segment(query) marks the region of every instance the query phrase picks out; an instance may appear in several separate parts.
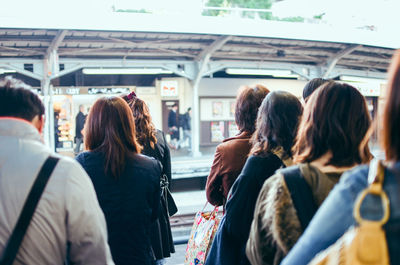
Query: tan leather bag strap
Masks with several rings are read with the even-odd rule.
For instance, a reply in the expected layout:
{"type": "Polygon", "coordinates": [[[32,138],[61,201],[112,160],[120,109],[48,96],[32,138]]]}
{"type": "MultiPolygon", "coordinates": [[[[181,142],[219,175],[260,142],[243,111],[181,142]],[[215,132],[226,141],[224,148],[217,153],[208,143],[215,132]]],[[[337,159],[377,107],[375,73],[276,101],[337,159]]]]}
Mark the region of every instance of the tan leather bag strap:
{"type": "Polygon", "coordinates": [[[360,210],[362,203],[367,195],[370,194],[380,196],[384,213],[381,219],[373,222],[378,223],[382,226],[388,221],[390,214],[390,202],[387,195],[383,189],[384,175],[384,167],[381,160],[374,159],[374,160],[370,162],[370,165],[368,177],[369,186],[364,190],[361,193],[358,197],[355,205],[353,214],[356,220],[359,224],[366,221],[371,222],[371,221],[363,219],[361,215],[360,210]]]}

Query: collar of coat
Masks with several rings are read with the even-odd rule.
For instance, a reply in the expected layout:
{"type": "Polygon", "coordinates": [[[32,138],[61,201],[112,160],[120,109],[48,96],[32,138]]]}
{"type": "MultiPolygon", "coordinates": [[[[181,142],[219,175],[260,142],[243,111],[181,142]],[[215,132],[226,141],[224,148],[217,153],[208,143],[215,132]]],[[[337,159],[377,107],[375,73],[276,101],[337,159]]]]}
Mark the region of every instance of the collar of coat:
{"type": "Polygon", "coordinates": [[[0,136],[10,136],[25,139],[39,141],[41,141],[41,137],[37,129],[29,122],[25,120],[17,118],[11,117],[0,117],[0,136]]]}
{"type": "Polygon", "coordinates": [[[228,138],[224,139],[223,142],[225,142],[236,139],[250,139],[252,135],[250,132],[244,131],[235,136],[228,138]]]}

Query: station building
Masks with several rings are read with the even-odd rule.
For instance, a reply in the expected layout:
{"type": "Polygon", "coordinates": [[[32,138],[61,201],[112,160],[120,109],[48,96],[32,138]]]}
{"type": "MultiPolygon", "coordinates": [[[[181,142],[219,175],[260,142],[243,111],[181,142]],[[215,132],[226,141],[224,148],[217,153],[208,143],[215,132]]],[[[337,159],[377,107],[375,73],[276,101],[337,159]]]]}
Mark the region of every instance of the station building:
{"type": "Polygon", "coordinates": [[[235,135],[237,130],[234,120],[234,107],[235,97],[240,86],[260,83],[272,90],[286,90],[300,97],[305,83],[312,78],[321,77],[344,81],[355,85],[366,97],[371,114],[375,116],[382,102],[387,68],[394,50],[400,46],[400,41],[378,32],[355,29],[334,29],[327,25],[312,25],[300,23],[261,21],[241,19],[230,20],[214,17],[202,17],[187,19],[183,24],[182,19],[144,14],[122,14],[99,17],[94,21],[63,19],[65,14],[59,14],[57,21],[38,16],[24,23],[16,17],[0,18],[0,78],[6,75],[12,75],[28,83],[43,97],[47,110],[45,138],[49,146],[54,146],[54,112],[59,113],[58,127],[60,131],[58,148],[63,151],[72,151],[74,134],[74,119],[81,104],[88,110],[96,98],[106,95],[117,95],[133,91],[148,104],[156,127],[167,133],[167,119],[169,110],[174,103],[178,103],[180,114],[192,107],[192,136],[193,155],[200,155],[200,146],[215,146],[225,138],[235,135]]]}

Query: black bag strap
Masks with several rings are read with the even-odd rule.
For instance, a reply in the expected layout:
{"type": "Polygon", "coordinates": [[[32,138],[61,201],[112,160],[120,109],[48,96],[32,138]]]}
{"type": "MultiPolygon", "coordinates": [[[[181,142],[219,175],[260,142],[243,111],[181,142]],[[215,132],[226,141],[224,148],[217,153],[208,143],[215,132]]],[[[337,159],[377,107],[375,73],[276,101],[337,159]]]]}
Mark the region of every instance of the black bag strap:
{"type": "Polygon", "coordinates": [[[289,191],[298,217],[303,230],[304,231],[310,222],[317,210],[317,207],[314,201],[311,188],[310,187],[303,176],[298,166],[293,166],[280,171],[283,175],[287,186],[289,191]]]}
{"type": "Polygon", "coordinates": [[[49,156],[43,165],[25,201],[24,205],[17,222],[10,237],[4,250],[2,256],[0,260],[0,265],[10,265],[13,263],[30,223],[41,196],[52,173],[59,159],[55,157],[49,156]]]}

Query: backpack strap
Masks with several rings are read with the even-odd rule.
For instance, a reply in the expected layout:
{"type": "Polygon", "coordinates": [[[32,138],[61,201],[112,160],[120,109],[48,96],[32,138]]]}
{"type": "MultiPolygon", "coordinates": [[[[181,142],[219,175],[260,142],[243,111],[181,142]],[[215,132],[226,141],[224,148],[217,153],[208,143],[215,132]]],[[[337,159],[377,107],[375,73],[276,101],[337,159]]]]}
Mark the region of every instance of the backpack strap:
{"type": "Polygon", "coordinates": [[[284,177],[285,182],[288,188],[292,200],[303,231],[304,231],[310,222],[314,215],[317,209],[317,207],[314,201],[311,188],[306,181],[301,172],[299,166],[293,166],[279,171],[284,177]]]}
{"type": "Polygon", "coordinates": [[[0,265],[9,265],[13,264],[21,244],[28,228],[34,213],[42,194],[55,167],[60,158],[49,156],[43,165],[33,184],[31,189],[25,201],[22,211],[10,237],[4,250],[2,256],[0,260],[0,265]]]}

